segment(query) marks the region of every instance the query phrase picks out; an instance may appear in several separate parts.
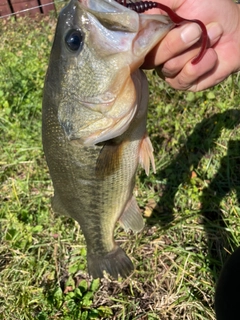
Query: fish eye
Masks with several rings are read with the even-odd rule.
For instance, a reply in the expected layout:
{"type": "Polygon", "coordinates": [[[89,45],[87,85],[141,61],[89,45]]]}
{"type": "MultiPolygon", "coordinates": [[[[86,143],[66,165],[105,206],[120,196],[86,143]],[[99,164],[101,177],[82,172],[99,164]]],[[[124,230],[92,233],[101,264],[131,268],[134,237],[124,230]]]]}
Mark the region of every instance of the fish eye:
{"type": "Polygon", "coordinates": [[[75,29],[70,29],[72,30],[69,30],[65,37],[65,42],[67,46],[71,51],[75,52],[82,48],[83,47],[84,39],[83,33],[79,30],[75,29]]]}

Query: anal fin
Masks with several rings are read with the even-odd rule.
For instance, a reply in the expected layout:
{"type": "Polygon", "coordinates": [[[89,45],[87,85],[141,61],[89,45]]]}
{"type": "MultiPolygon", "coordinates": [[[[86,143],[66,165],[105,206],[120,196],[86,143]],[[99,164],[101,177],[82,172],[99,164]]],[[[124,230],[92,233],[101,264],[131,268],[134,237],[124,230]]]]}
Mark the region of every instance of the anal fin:
{"type": "Polygon", "coordinates": [[[138,205],[135,198],[133,196],[130,201],[128,203],[124,211],[119,219],[119,221],[123,226],[125,230],[129,230],[130,229],[134,232],[138,232],[142,230],[144,226],[144,223],[142,215],[138,205]]]}

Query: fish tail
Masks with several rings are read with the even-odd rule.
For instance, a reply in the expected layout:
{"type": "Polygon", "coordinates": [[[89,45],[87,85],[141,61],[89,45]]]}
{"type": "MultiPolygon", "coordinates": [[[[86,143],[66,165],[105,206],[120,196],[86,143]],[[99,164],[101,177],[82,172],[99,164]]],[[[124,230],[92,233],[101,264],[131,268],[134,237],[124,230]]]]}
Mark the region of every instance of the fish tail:
{"type": "Polygon", "coordinates": [[[88,271],[90,275],[94,278],[103,278],[103,271],[105,271],[111,276],[116,279],[120,276],[124,278],[131,274],[134,269],[133,264],[130,259],[122,248],[118,247],[105,255],[98,255],[90,254],[87,256],[88,264],[88,271]]]}

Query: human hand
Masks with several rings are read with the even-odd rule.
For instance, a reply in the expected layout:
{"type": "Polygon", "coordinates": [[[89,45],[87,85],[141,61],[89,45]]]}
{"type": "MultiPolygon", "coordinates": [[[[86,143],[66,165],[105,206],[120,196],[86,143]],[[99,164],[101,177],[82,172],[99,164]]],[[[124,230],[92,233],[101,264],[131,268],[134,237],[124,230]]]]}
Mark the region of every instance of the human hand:
{"type": "MultiPolygon", "coordinates": [[[[198,53],[200,48],[201,29],[196,23],[187,23],[170,31],[164,39],[148,54],[142,68],[157,68],[159,73],[173,88],[181,90],[199,91],[215,85],[223,80],[231,74],[240,70],[240,5],[236,5],[232,0],[161,0],[156,0],[168,6],[180,16],[187,19],[196,19],[200,20],[206,25],[209,38],[209,47],[201,61],[194,65],[191,62],[198,53]]],[[[160,13],[155,8],[151,13],[160,13]]]]}

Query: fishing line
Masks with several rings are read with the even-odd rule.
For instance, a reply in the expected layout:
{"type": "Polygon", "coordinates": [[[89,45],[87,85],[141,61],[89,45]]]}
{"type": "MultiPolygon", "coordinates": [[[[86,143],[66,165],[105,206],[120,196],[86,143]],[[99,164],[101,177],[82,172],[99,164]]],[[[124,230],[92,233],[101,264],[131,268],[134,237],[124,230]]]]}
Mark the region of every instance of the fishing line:
{"type": "Polygon", "coordinates": [[[24,12],[28,12],[32,10],[48,6],[53,4],[66,2],[65,0],[55,0],[57,1],[53,1],[46,4],[39,5],[34,7],[28,8],[18,11],[17,11],[13,13],[1,16],[0,15],[0,19],[10,17],[24,12]]]}

